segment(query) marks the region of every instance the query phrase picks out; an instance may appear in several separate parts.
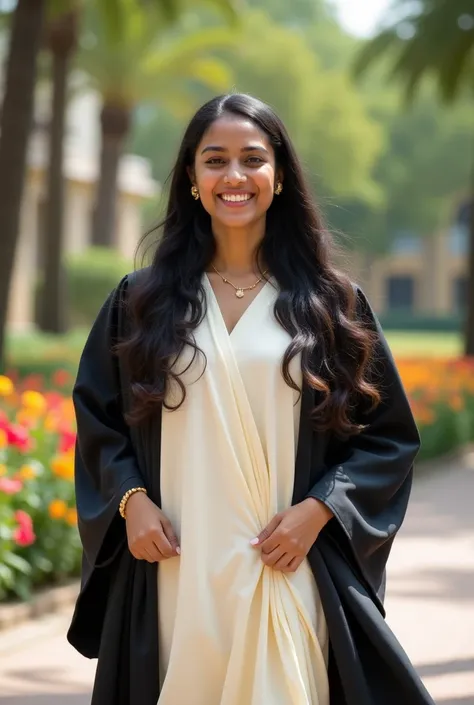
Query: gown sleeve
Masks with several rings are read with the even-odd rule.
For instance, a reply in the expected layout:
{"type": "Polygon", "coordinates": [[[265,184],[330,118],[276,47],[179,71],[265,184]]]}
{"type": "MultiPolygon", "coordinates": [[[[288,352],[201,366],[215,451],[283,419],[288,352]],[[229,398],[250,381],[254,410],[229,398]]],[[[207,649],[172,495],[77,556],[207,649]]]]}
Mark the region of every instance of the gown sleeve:
{"type": "Polygon", "coordinates": [[[75,483],[78,523],[85,558],[91,568],[110,563],[126,539],[125,523],[118,513],[119,503],[124,493],[132,487],[144,485],[137,463],[130,437],[129,430],[123,415],[123,401],[118,360],[111,350],[123,325],[127,278],[125,276],[103,305],[90,332],[81,357],[73,393],[77,427],[77,439],[75,453],[75,483]]]}
{"type": "Polygon", "coordinates": [[[332,542],[375,597],[383,600],[385,567],[393,540],[403,521],[406,511],[412,483],[413,463],[420,446],[420,437],[393,358],[379,322],[362,291],[357,289],[359,313],[377,335],[375,354],[376,360],[372,374],[382,394],[382,401],[376,409],[366,414],[360,407],[356,412],[356,421],[367,425],[364,431],[346,441],[334,441],[329,468],[307,494],[325,503],[335,515],[323,531],[324,539],[332,542]]]}

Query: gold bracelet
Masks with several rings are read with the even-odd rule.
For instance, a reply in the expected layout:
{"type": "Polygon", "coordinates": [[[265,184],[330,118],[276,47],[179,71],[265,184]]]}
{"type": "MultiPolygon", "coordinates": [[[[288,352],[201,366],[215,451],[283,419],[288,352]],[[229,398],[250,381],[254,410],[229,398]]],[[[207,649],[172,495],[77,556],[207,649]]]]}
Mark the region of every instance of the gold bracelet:
{"type": "Polygon", "coordinates": [[[119,507],[119,513],[124,520],[126,517],[125,511],[127,502],[132,495],[138,492],[142,492],[147,494],[147,490],[143,487],[134,487],[126,492],[123,496],[120,502],[119,507]]]}

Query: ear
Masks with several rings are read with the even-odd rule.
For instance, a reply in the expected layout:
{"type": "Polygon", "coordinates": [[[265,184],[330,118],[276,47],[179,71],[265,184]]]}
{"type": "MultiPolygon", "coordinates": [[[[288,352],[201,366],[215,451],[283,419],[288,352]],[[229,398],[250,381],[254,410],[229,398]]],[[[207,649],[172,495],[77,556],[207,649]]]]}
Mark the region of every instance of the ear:
{"type": "Polygon", "coordinates": [[[276,171],[276,182],[281,182],[283,185],[284,180],[284,176],[283,171],[280,167],[276,171]]]}
{"type": "Polygon", "coordinates": [[[191,182],[194,186],[195,182],[195,173],[193,167],[188,166],[187,168],[187,172],[191,182]]]}

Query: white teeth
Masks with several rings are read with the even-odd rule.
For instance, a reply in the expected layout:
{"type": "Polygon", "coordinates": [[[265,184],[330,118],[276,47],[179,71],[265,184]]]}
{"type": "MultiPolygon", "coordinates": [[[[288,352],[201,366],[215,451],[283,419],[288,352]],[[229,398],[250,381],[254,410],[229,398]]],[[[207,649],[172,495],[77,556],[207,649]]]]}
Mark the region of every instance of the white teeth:
{"type": "Polygon", "coordinates": [[[236,202],[243,202],[249,200],[252,196],[252,194],[238,194],[240,195],[232,194],[221,194],[221,198],[225,201],[236,202]]]}

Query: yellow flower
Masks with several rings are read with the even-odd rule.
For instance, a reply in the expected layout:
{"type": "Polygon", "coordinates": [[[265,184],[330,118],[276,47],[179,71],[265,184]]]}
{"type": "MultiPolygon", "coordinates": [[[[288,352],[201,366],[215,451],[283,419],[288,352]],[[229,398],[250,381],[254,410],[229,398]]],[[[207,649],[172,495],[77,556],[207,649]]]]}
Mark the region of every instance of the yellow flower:
{"type": "Polygon", "coordinates": [[[6,447],[8,443],[8,439],[7,434],[4,429],[0,429],[0,449],[2,449],[6,447]]]}
{"type": "Polygon", "coordinates": [[[69,508],[66,514],[66,521],[69,525],[74,526],[78,525],[77,524],[77,510],[74,508],[69,508]]]}
{"type": "Polygon", "coordinates": [[[46,409],[47,405],[46,400],[42,394],[36,391],[30,390],[24,392],[21,397],[21,401],[23,408],[33,414],[38,415],[42,415],[46,409]]]}
{"type": "Polygon", "coordinates": [[[6,376],[0,375],[0,396],[10,396],[14,391],[14,386],[12,380],[6,376]]]}
{"type": "Polygon", "coordinates": [[[24,480],[28,480],[35,479],[36,475],[36,471],[35,470],[32,466],[26,464],[21,466],[18,472],[18,475],[19,479],[24,480]]]}
{"type": "Polygon", "coordinates": [[[0,477],[5,476],[7,473],[7,469],[6,465],[2,464],[0,464],[0,477]]]}
{"type": "Polygon", "coordinates": [[[67,504],[62,500],[57,499],[52,501],[49,505],[48,512],[49,510],[49,515],[53,520],[57,520],[62,519],[67,515],[68,509],[67,504]]]}
{"type": "Polygon", "coordinates": [[[74,477],[74,455],[71,453],[65,453],[54,458],[51,462],[51,468],[54,474],[58,477],[68,480],[72,480],[74,477]]]}

